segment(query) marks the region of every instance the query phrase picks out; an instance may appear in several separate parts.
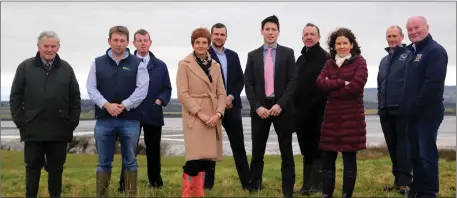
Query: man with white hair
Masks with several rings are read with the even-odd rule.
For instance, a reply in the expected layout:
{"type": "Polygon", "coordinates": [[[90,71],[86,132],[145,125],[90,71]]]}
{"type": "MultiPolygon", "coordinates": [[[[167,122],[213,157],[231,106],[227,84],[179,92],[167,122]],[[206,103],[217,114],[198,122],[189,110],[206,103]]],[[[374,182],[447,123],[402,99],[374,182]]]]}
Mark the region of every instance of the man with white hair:
{"type": "Polygon", "coordinates": [[[12,119],[19,130],[21,141],[24,141],[24,159],[26,166],[26,177],[25,181],[26,185],[26,197],[36,197],[38,192],[41,170],[44,166],[48,173],[48,192],[51,197],[60,197],[62,186],[62,174],[67,152],[67,143],[72,141],[74,128],[78,127],[81,109],[81,102],[79,86],[74,72],[71,66],[65,61],[61,59],[57,53],[60,46],[60,40],[57,34],[51,31],[43,31],[38,38],[38,51],[35,57],[29,58],[20,63],[16,71],[11,90],[10,97],[10,107],[12,119]]]}
{"type": "Polygon", "coordinates": [[[412,44],[407,47],[412,53],[412,59],[408,64],[406,68],[404,91],[401,108],[403,108],[408,121],[407,124],[407,134],[409,146],[409,152],[413,170],[413,183],[412,181],[409,197],[435,197],[439,190],[438,153],[436,142],[438,130],[444,116],[443,93],[448,61],[448,56],[446,50],[439,44],[435,41],[429,33],[429,26],[426,19],[421,16],[415,16],[408,19],[407,24],[407,32],[412,44]]]}

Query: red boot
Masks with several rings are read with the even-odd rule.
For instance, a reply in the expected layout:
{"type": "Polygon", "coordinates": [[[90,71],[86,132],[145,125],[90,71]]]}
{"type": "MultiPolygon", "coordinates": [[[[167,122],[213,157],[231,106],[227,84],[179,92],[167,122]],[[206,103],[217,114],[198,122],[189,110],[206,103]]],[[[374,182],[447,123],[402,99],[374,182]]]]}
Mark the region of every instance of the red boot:
{"type": "Polygon", "coordinates": [[[192,197],[192,194],[194,190],[193,187],[193,183],[195,179],[196,178],[191,176],[184,173],[182,175],[182,197],[192,197]]]}
{"type": "Polygon", "coordinates": [[[205,195],[204,190],[205,172],[199,172],[197,176],[193,178],[192,182],[193,184],[194,189],[193,193],[194,197],[204,197],[205,195]]]}

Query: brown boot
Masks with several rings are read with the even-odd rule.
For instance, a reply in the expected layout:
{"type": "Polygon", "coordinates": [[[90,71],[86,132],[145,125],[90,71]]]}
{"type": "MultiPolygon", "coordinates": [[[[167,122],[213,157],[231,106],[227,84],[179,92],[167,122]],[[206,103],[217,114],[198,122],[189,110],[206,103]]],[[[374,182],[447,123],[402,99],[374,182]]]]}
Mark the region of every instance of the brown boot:
{"type": "Polygon", "coordinates": [[[128,171],[124,172],[125,184],[125,192],[126,192],[128,197],[135,197],[137,194],[137,172],[136,170],[134,171],[128,171]]]}
{"type": "Polygon", "coordinates": [[[98,171],[97,173],[96,171],[96,196],[99,197],[108,197],[110,179],[111,175],[111,172],[98,171]]]}

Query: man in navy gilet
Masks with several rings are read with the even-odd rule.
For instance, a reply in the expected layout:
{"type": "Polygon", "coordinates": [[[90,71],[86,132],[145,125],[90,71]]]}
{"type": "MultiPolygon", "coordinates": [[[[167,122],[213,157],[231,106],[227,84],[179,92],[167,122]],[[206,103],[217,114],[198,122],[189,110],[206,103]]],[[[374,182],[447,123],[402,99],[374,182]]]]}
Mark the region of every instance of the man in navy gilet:
{"type": "Polygon", "coordinates": [[[95,141],[98,154],[98,160],[96,176],[96,195],[105,197],[108,196],[111,173],[116,139],[120,139],[123,166],[125,166],[126,171],[124,172],[126,192],[130,195],[136,196],[137,172],[138,166],[136,158],[136,151],[140,130],[140,113],[137,108],[145,98],[147,94],[149,83],[149,77],[146,65],[141,59],[131,54],[127,48],[129,41],[129,32],[127,28],[123,26],[114,26],[109,31],[109,35],[108,42],[111,48],[107,50],[105,55],[96,58],[91,67],[88,77],[87,84],[88,95],[95,104],[95,111],[96,123],[94,131],[95,141]]]}
{"type": "Polygon", "coordinates": [[[391,160],[392,164],[392,173],[395,178],[392,186],[386,186],[383,191],[390,191],[395,190],[403,194],[407,194],[412,177],[411,172],[411,165],[408,158],[407,152],[406,123],[404,117],[400,112],[400,102],[403,94],[404,78],[406,65],[411,57],[411,52],[406,49],[406,45],[402,44],[404,36],[400,27],[396,26],[390,26],[386,32],[386,39],[389,46],[384,49],[389,53],[380,61],[379,72],[377,77],[378,87],[377,85],[378,109],[378,113],[391,160]]]}
{"type": "MultiPolygon", "coordinates": [[[[141,112],[141,117],[140,126],[143,130],[144,141],[146,148],[147,170],[148,179],[149,183],[149,187],[155,188],[159,188],[163,186],[163,181],[161,175],[161,157],[160,153],[161,141],[162,127],[164,124],[163,108],[169,103],[172,89],[168,70],[166,64],[149,51],[152,43],[149,33],[145,29],[141,29],[134,33],[134,39],[133,43],[137,50],[133,53],[138,57],[142,59],[145,64],[146,62],[150,80],[148,92],[146,97],[138,108],[141,112]]],[[[119,184],[119,191],[122,192],[125,190],[123,173],[121,174],[119,184]]]]}
{"type": "Polygon", "coordinates": [[[444,84],[447,70],[448,58],[447,52],[440,44],[435,41],[429,33],[429,26],[426,19],[421,16],[416,16],[408,19],[407,24],[407,32],[412,44],[407,47],[412,52],[412,58],[409,62],[406,69],[405,84],[404,93],[402,103],[408,120],[407,127],[408,149],[412,164],[413,174],[413,180],[408,197],[435,197],[439,190],[438,151],[436,141],[440,125],[444,117],[444,106],[443,102],[444,84]]]}

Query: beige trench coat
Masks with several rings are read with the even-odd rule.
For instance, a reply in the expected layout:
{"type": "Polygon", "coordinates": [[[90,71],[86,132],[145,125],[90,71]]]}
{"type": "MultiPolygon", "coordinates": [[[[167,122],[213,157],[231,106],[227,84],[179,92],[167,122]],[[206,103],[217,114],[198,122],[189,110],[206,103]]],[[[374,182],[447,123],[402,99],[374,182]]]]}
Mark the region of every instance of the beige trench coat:
{"type": "Polygon", "coordinates": [[[222,160],[222,134],[221,121],[214,127],[209,127],[195,115],[200,111],[211,117],[218,111],[224,116],[225,107],[226,93],[222,79],[220,66],[216,61],[212,60],[210,71],[213,80],[211,84],[208,77],[204,72],[202,68],[197,63],[192,53],[179,62],[176,80],[177,82],[177,93],[179,102],[182,104],[182,116],[184,136],[185,146],[185,154],[186,160],[210,159],[216,161],[222,160]]]}

